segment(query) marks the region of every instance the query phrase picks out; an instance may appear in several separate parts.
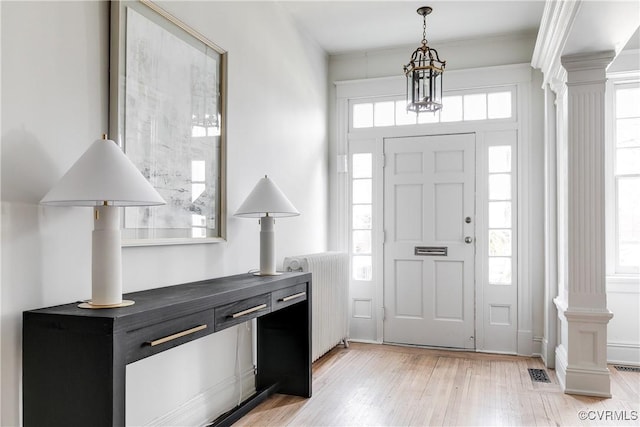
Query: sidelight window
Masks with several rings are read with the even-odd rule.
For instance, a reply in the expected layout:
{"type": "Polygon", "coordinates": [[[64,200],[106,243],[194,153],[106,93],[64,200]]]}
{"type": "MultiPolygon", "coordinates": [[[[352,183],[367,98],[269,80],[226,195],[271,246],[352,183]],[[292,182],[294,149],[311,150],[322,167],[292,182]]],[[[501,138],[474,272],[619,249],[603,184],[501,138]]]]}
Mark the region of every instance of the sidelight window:
{"type": "Polygon", "coordinates": [[[489,284],[498,285],[512,285],[512,258],[513,254],[512,227],[513,204],[512,197],[512,147],[506,146],[489,146],[488,151],[488,255],[488,278],[489,284]]]}
{"type": "Polygon", "coordinates": [[[351,212],[351,243],[352,265],[352,276],[354,280],[372,281],[372,227],[373,193],[372,189],[373,173],[373,164],[372,153],[353,153],[351,157],[351,179],[352,183],[351,212]]]}

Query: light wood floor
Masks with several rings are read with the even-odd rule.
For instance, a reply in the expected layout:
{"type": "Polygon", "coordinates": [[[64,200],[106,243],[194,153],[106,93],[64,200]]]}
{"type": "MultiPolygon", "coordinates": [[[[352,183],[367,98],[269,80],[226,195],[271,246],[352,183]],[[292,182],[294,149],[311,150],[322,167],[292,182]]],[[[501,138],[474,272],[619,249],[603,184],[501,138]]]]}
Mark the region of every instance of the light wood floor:
{"type": "Polygon", "coordinates": [[[352,343],[347,350],[339,346],[313,364],[313,397],[309,399],[282,395],[272,396],[239,421],[235,426],[349,426],[506,425],[510,426],[523,425],[604,425],[633,426],[640,425],[640,373],[620,372],[610,366],[613,399],[605,399],[563,394],[560,390],[554,370],[547,370],[552,383],[533,383],[529,376],[527,368],[545,369],[540,359],[534,358],[422,349],[396,346],[352,343]],[[587,421],[580,420],[581,411],[585,411],[587,421]]]}

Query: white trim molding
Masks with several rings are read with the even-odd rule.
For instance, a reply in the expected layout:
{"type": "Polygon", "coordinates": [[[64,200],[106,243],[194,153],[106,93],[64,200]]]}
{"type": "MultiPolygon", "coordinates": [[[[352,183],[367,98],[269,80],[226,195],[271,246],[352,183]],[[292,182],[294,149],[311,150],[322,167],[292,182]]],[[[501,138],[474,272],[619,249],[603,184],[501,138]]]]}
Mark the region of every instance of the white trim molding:
{"type": "Polygon", "coordinates": [[[544,82],[551,84],[553,80],[558,81],[566,80],[563,77],[564,71],[561,66],[560,61],[560,57],[569,37],[569,31],[576,17],[581,1],[546,1],[532,58],[532,66],[541,70],[544,74],[544,82]]]}
{"type": "Polygon", "coordinates": [[[607,344],[607,359],[609,364],[618,364],[625,365],[640,366],[640,345],[637,343],[609,342],[607,344]]]}

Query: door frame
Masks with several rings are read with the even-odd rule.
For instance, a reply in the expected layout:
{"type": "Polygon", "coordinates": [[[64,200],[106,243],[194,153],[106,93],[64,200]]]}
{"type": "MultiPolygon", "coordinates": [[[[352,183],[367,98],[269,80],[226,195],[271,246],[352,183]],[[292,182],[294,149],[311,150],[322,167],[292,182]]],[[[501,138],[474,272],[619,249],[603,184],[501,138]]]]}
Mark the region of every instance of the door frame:
{"type": "MultiPolygon", "coordinates": [[[[533,298],[531,284],[529,237],[529,174],[530,152],[529,104],[531,96],[532,71],[529,63],[449,72],[446,89],[454,91],[501,86],[515,88],[516,100],[514,107],[515,117],[510,121],[493,122],[487,121],[445,123],[374,128],[353,130],[350,126],[349,111],[352,102],[367,99],[376,100],[386,97],[396,97],[404,93],[404,78],[400,76],[341,82],[336,82],[336,138],[329,155],[337,161],[331,163],[331,175],[334,179],[335,207],[332,217],[332,228],[336,233],[330,238],[332,247],[348,252],[350,240],[349,189],[350,183],[349,160],[350,147],[368,145],[374,156],[374,174],[381,173],[384,160],[382,145],[384,139],[390,137],[460,133],[476,133],[476,175],[483,169],[478,166],[481,151],[486,148],[485,133],[490,131],[513,130],[517,131],[517,194],[521,195],[517,205],[517,271],[513,273],[517,280],[517,347],[516,354],[529,355],[540,353],[542,338],[533,336],[533,298]]],[[[383,272],[379,271],[366,295],[359,294],[362,287],[351,288],[349,310],[352,327],[351,338],[355,341],[383,343],[383,291],[382,282],[383,272]],[[355,301],[370,301],[369,313],[356,319],[355,301]],[[354,333],[353,324],[359,325],[354,333]]],[[[484,346],[484,337],[482,297],[484,290],[476,272],[476,351],[497,352],[484,346]]],[[[378,237],[383,235],[381,221],[374,222],[378,237]]],[[[382,207],[379,202],[373,213],[382,219],[382,207]]],[[[476,249],[476,271],[483,264],[476,249]]],[[[374,187],[374,197],[382,198],[382,189],[374,187]]],[[[478,245],[483,244],[478,228],[476,232],[478,245]]],[[[482,202],[476,193],[476,208],[482,202]]],[[[481,182],[482,177],[476,176],[476,182],[481,182]]]]}

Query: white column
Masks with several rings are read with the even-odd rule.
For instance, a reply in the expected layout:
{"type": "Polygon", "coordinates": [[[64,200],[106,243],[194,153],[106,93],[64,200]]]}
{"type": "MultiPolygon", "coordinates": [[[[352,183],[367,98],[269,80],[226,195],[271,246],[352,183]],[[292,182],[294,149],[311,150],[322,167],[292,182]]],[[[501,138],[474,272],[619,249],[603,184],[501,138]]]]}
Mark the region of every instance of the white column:
{"type": "Polygon", "coordinates": [[[566,289],[555,299],[560,323],[560,342],[556,350],[556,368],[559,379],[566,393],[610,397],[610,376],[606,361],[607,325],[612,316],[606,305],[605,272],[605,196],[604,175],[605,131],[605,96],[606,68],[615,56],[613,50],[585,54],[565,55],[560,60],[567,73],[567,109],[566,113],[567,137],[567,192],[567,238],[566,243],[567,265],[567,278],[566,289]]]}

